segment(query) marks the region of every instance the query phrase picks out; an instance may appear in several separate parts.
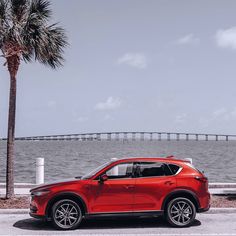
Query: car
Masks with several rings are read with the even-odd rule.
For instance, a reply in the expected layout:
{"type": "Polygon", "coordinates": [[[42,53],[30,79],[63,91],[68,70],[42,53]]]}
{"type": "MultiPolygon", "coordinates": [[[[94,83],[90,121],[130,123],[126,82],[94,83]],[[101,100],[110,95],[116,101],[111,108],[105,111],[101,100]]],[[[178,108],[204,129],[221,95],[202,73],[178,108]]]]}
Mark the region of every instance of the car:
{"type": "Polygon", "coordinates": [[[189,226],[194,222],[197,212],[202,212],[207,211],[210,207],[210,195],[208,189],[208,179],[188,161],[179,159],[173,157],[161,158],[149,158],[137,157],[135,158],[125,158],[117,160],[113,160],[100,166],[91,172],[83,176],[71,180],[42,185],[30,190],[31,194],[30,213],[32,217],[45,219],[51,221],[57,229],[68,230],[74,229],[78,227],[83,219],[94,217],[138,216],[164,216],[167,221],[173,226],[178,227],[184,227],[189,226]]]}

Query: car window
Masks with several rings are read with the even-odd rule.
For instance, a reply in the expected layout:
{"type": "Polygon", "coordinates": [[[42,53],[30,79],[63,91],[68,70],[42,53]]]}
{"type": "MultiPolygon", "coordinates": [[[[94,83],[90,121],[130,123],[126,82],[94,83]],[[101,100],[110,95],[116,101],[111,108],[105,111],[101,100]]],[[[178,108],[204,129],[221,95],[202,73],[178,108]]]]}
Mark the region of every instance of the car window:
{"type": "Polygon", "coordinates": [[[176,174],[180,168],[179,166],[173,164],[169,164],[169,168],[170,168],[173,174],[176,174]]]}
{"type": "Polygon", "coordinates": [[[157,176],[155,177],[161,176],[165,176],[172,175],[172,173],[167,164],[163,163],[155,162],[144,162],[137,164],[136,171],[136,173],[135,173],[137,177],[152,177],[157,176]]]}
{"type": "Polygon", "coordinates": [[[80,178],[82,179],[89,179],[90,178],[98,172],[100,171],[108,165],[112,163],[112,161],[108,161],[110,162],[105,163],[93,170],[87,174],[85,174],[85,175],[80,178]]]}
{"type": "Polygon", "coordinates": [[[115,179],[126,178],[130,178],[132,177],[133,167],[133,163],[122,163],[120,164],[119,164],[115,166],[110,169],[105,173],[108,177],[108,179],[115,179]]]}

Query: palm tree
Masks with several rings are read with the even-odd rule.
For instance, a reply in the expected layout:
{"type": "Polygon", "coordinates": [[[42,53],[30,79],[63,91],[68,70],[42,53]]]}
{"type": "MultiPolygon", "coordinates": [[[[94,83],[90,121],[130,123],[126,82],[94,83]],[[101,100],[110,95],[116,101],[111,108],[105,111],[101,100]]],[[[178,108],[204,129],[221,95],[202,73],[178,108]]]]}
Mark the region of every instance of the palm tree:
{"type": "Polygon", "coordinates": [[[54,69],[60,66],[62,66],[64,49],[67,44],[67,38],[63,29],[56,24],[49,25],[49,23],[52,13],[50,9],[50,4],[48,0],[0,0],[0,48],[2,52],[3,56],[6,60],[5,65],[7,66],[10,76],[9,112],[8,119],[7,157],[6,180],[6,198],[14,198],[14,150],[15,128],[16,95],[17,80],[16,77],[21,61],[28,62],[37,61],[54,69]]]}

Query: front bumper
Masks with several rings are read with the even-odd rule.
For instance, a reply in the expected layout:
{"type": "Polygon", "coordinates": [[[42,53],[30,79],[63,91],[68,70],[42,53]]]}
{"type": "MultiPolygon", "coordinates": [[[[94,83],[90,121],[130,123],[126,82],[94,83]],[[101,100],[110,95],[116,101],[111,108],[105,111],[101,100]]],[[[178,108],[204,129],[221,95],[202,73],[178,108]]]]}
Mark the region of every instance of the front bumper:
{"type": "Polygon", "coordinates": [[[29,215],[34,218],[39,219],[45,219],[47,218],[43,215],[38,214],[38,208],[34,205],[30,204],[30,210],[29,215]]]}
{"type": "Polygon", "coordinates": [[[46,207],[47,203],[47,197],[45,196],[39,196],[41,197],[37,196],[31,195],[30,204],[30,212],[32,216],[36,218],[38,216],[42,216],[46,215],[45,212],[46,207]]]}
{"type": "Polygon", "coordinates": [[[43,220],[47,220],[48,219],[44,216],[42,215],[37,215],[33,213],[30,212],[29,215],[34,218],[37,219],[43,220]]]}

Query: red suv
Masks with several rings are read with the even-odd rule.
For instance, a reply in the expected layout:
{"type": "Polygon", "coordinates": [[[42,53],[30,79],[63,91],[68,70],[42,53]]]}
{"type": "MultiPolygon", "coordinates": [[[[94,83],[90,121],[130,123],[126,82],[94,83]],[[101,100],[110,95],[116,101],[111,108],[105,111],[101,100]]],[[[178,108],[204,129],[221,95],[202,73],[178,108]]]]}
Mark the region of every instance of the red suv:
{"type": "Polygon", "coordinates": [[[123,216],[164,215],[167,220],[171,225],[180,227],[189,226],[194,220],[197,212],[207,211],[209,208],[210,195],[208,191],[208,182],[207,178],[187,161],[175,159],[171,157],[165,158],[129,158],[112,161],[101,166],[88,174],[81,177],[77,177],[73,180],[44,185],[31,189],[31,193],[30,216],[37,218],[44,218],[53,222],[54,226],[60,229],[72,229],[77,228],[83,218],[106,216],[123,216]]]}

